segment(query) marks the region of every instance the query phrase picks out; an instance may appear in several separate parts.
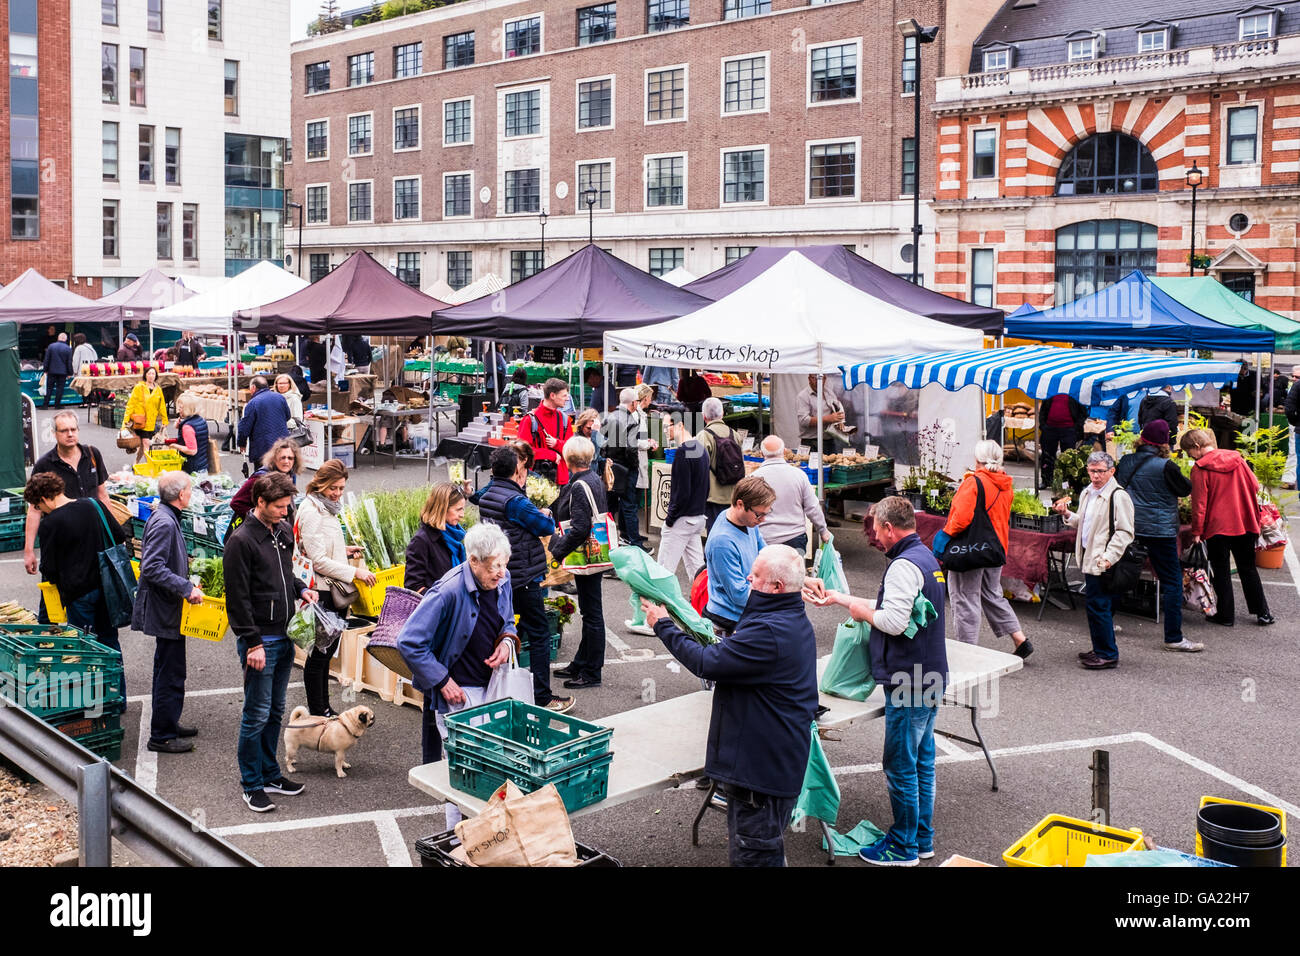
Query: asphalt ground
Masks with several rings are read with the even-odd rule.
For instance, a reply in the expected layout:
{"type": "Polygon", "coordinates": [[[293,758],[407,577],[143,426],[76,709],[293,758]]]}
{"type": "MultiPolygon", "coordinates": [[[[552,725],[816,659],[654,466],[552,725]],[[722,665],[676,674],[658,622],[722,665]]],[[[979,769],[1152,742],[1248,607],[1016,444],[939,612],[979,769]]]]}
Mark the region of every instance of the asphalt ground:
{"type": "MultiPolygon", "coordinates": [[[[1261,572],[1277,625],[1260,629],[1239,604],[1238,626],[1228,629],[1186,617],[1186,636],[1207,645],[1200,655],[1164,653],[1161,628],[1151,621],[1120,614],[1120,668],[1097,673],[1080,669],[1075,654],[1089,645],[1081,600],[1074,612],[1049,606],[1040,623],[1037,604],[1014,605],[1037,650],[1023,670],[998,682],[996,696],[984,702],[980,724],[999,772],[1000,790],[991,793],[989,769],[977,747],[940,740],[935,823],[937,864],[954,853],[991,863],[1046,814],[1090,815],[1093,750],[1110,752],[1110,817],[1117,826],[1141,828],[1163,846],[1192,851],[1196,810],[1202,794],[1269,804],[1300,814],[1300,762],[1296,761],[1300,668],[1296,651],[1300,610],[1300,565],[1292,552],[1282,570],[1261,572]]],[[[379,720],[348,755],[353,767],[346,779],[335,778],[330,755],[301,753],[296,778],[307,786],[300,797],[278,797],[274,814],[254,815],[242,803],[234,750],[242,702],[241,673],[233,642],[189,641],[186,721],[200,729],[195,753],[162,756],[144,750],[154,639],[122,631],[129,700],[121,768],[264,863],[275,865],[420,865],[411,846],[416,839],[445,829],[444,806],[407,784],[407,771],[420,760],[420,713],[362,692],[358,700],[374,708],[379,720]]],[[[690,845],[690,825],[703,796],[689,784],[580,818],[572,824],[576,838],[631,866],[719,866],[727,861],[725,820],[719,813],[706,815],[698,849],[690,845]]],[[[609,638],[602,688],[579,692],[573,715],[591,720],[700,689],[699,682],[674,663],[656,639],[627,633],[628,589],[618,581],[605,580],[604,609],[609,638]]],[[[880,766],[884,722],[871,720],[835,733],[822,743],[843,792],[838,827],[843,833],[865,818],[886,828],[892,817],[880,766]]],[[[854,593],[873,595],[884,567],[884,557],[869,547],[856,523],[847,521],[835,532],[854,593]]],[[[424,462],[362,460],[349,485],[355,491],[424,484],[424,462]]],[[[16,552],[0,556],[0,595],[35,608],[39,589],[16,552]]],[[[786,849],[791,866],[820,866],[825,861],[815,832],[787,834],[786,849]]],[[[98,445],[112,470],[129,463],[129,454],[114,448],[112,431],[88,424],[79,411],[83,441],[98,445]]],[[[834,610],[810,608],[821,654],[830,653],[839,616],[834,610]]],[[[944,708],[938,727],[966,735],[970,725],[963,710],[944,708]]],[[[566,628],[560,663],[577,647],[577,618],[566,628]]],[[[300,671],[295,671],[287,709],[305,702],[300,671]]],[[[341,704],[338,684],[330,685],[335,708],[341,704]]],[[[226,455],[227,470],[236,474],[239,463],[226,455]]],[[[39,431],[52,413],[38,413],[39,431]]],[[[986,627],[980,643],[995,641],[986,627]]]]}

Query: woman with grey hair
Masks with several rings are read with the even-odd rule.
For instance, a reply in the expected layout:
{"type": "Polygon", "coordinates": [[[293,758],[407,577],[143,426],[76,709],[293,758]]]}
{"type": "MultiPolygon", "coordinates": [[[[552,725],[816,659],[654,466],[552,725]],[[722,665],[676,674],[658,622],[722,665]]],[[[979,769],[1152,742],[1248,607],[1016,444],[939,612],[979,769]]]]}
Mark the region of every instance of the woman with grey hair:
{"type": "MultiPolygon", "coordinates": [[[[576,435],[564,444],[563,455],[571,479],[553,506],[557,519],[569,521],[569,531],[552,539],[550,550],[554,562],[561,562],[572,552],[585,545],[591,535],[593,522],[607,511],[604,483],[590,468],[594,452],[593,443],[576,435]]],[[[565,679],[564,688],[579,689],[600,686],[606,640],[600,574],[574,575],[582,626],[580,646],[569,664],[554,673],[565,679]]]]}
{"type": "Polygon", "coordinates": [[[1000,443],[984,439],[975,445],[975,471],[967,473],[953,498],[947,523],[933,541],[933,552],[940,559],[950,539],[968,530],[975,522],[991,524],[1002,547],[1002,557],[996,566],[947,571],[957,640],[978,645],[981,609],[997,638],[1010,637],[1014,644],[1014,653],[1023,659],[1033,653],[1033,647],[1022,631],[1016,615],[1002,590],[1001,577],[1009,545],[1010,506],[1013,494],[1013,481],[1003,468],[1003,451],[1000,443]]]}

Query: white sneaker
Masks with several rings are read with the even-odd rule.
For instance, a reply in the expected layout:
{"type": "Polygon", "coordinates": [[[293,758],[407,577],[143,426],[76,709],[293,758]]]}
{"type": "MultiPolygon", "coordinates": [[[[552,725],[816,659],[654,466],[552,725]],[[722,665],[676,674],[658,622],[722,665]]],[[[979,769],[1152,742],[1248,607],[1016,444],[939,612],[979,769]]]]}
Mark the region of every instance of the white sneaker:
{"type": "Polygon", "coordinates": [[[1164,649],[1170,651],[1179,651],[1193,653],[1202,651],[1204,647],[1203,643],[1193,642],[1185,638],[1179,642],[1173,643],[1164,643],[1164,649]]]}

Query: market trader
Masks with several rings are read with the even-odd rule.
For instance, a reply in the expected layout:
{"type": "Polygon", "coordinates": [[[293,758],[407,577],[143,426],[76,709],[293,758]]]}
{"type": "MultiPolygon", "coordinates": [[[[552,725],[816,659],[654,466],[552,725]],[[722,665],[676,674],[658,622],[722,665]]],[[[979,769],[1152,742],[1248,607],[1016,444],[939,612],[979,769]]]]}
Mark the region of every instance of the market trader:
{"type": "Polygon", "coordinates": [[[669,650],[692,674],[715,682],[704,772],[728,794],[729,864],[736,867],[785,866],[783,834],[803,784],[810,748],[811,728],[818,701],[815,634],[805,611],[801,591],[806,583],[802,556],[786,545],[769,545],[761,550],[749,575],[751,593],[735,632],[719,643],[703,646],[673,625],[663,608],[643,600],[646,619],[669,650]]]}

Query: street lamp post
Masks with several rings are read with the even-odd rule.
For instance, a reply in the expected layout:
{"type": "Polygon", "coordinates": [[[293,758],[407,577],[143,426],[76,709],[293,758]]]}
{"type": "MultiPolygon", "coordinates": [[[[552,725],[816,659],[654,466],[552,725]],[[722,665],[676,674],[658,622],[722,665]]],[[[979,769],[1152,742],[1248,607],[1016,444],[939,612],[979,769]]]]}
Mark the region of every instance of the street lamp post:
{"type": "Polygon", "coordinates": [[[1197,189],[1202,185],[1204,173],[1197,165],[1194,159],[1193,167],[1187,171],[1185,179],[1187,185],[1191,190],[1191,233],[1189,259],[1189,276],[1195,276],[1196,248],[1195,228],[1196,224],[1196,203],[1197,189]]]}
{"type": "Polygon", "coordinates": [[[589,244],[594,244],[594,206],[598,199],[598,192],[594,189],[587,189],[583,194],[583,200],[587,207],[589,215],[589,244]]]}
{"type": "Polygon", "coordinates": [[[939,27],[922,27],[915,19],[899,20],[896,25],[903,38],[916,38],[916,87],[914,93],[914,161],[912,251],[912,283],[919,286],[920,237],[923,230],[920,224],[919,192],[920,186],[921,144],[920,140],[922,73],[921,66],[921,46],[935,41],[939,27]]]}
{"type": "Polygon", "coordinates": [[[297,202],[289,202],[288,205],[292,208],[296,209],[298,213],[298,244],[296,260],[297,260],[297,275],[301,277],[302,241],[303,217],[304,216],[302,204],[297,202]]]}
{"type": "Polygon", "coordinates": [[[540,248],[541,262],[540,261],[541,269],[545,269],[545,228],[548,218],[548,213],[544,209],[539,215],[538,219],[541,229],[541,244],[540,248]]]}

